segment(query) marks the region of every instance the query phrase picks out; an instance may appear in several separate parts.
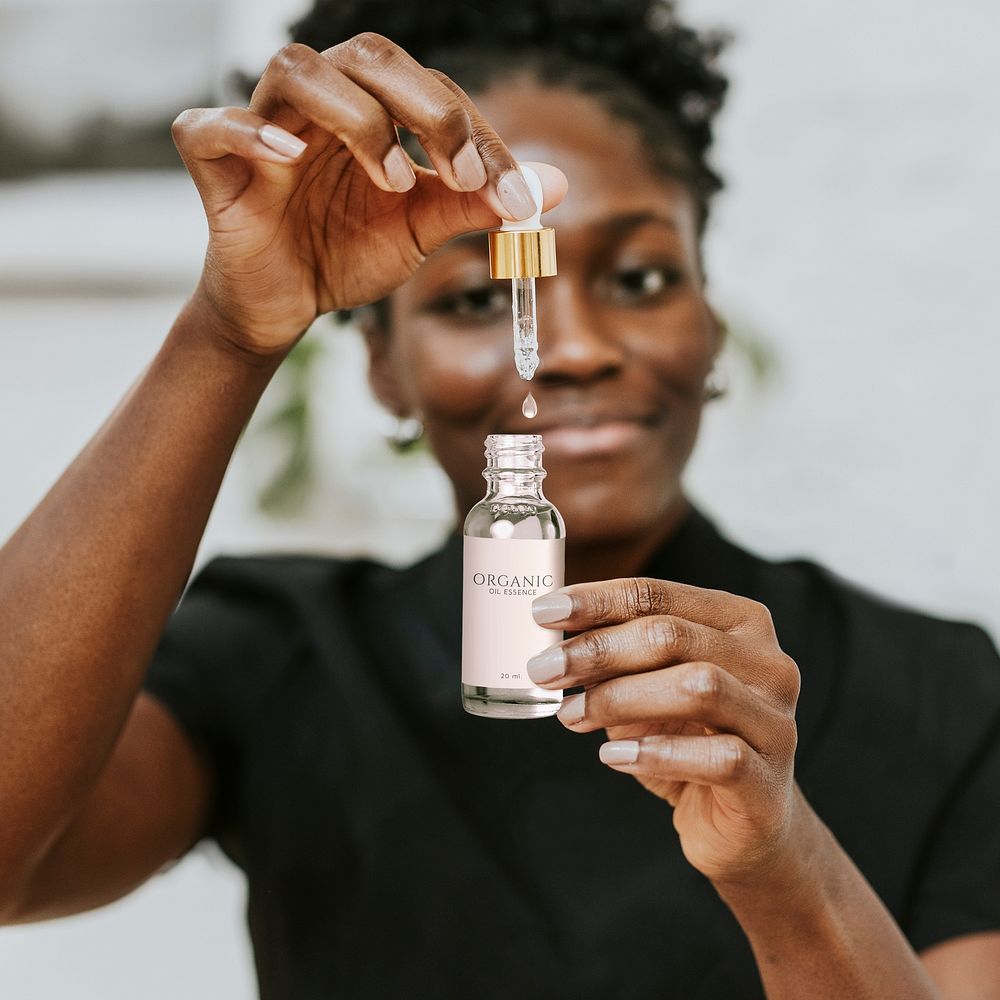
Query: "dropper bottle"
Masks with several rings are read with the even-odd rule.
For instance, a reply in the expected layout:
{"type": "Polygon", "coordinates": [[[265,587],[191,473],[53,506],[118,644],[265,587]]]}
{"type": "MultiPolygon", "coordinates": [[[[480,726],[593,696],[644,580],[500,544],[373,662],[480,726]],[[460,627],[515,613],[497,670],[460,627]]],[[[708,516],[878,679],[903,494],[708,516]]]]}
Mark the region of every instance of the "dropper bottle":
{"type": "Polygon", "coordinates": [[[515,365],[521,378],[526,381],[532,379],[539,364],[535,286],[535,278],[551,276],[557,274],[554,229],[543,226],[540,219],[543,199],[542,185],[537,173],[528,166],[520,167],[536,206],[536,212],[527,220],[503,223],[500,229],[489,231],[490,272],[493,278],[512,280],[512,304],[515,365]]]}
{"type": "Polygon", "coordinates": [[[543,445],[541,435],[490,434],[485,443],[487,493],[470,511],[464,523],[462,663],[462,700],[466,713],[495,718],[539,718],[554,714],[561,706],[562,692],[536,687],[526,673],[526,660],[561,641],[562,634],[536,624],[531,613],[532,600],[564,585],[565,525],[560,513],[544,495],[541,484],[546,474],[542,462],[543,445]]]}

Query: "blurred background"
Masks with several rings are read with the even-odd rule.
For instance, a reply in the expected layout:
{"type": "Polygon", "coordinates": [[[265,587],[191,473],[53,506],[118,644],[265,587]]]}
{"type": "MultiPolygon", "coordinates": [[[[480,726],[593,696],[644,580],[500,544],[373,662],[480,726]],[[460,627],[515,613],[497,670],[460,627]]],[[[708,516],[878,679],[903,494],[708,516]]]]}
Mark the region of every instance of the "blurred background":
{"type": "MultiPolygon", "coordinates": [[[[977,620],[1000,635],[999,394],[1000,240],[1000,131],[998,117],[1000,7],[986,0],[959,0],[931,7],[893,0],[847,5],[837,2],[683,0],[680,11],[698,25],[731,27],[737,35],[725,61],[734,85],[720,122],[716,161],[730,185],[717,204],[705,254],[715,301],[738,335],[724,360],[732,391],[710,409],[688,481],[693,497],[735,540],[770,555],[810,555],[869,588],[938,613],[977,620]]],[[[305,4],[288,0],[0,0],[0,536],[14,530],[149,360],[197,278],[206,235],[200,205],[170,142],[169,123],[184,107],[233,101],[232,72],[259,72],[305,4]]],[[[270,548],[369,553],[404,561],[433,544],[446,530],[447,490],[427,455],[393,456],[382,439],[383,417],[364,389],[362,349],[356,333],[320,320],[304,351],[276,379],[240,447],[198,557],[270,548]]],[[[122,903],[72,920],[0,931],[0,995],[11,1000],[53,998],[248,1000],[255,995],[240,875],[212,847],[204,846],[122,903]]]]}

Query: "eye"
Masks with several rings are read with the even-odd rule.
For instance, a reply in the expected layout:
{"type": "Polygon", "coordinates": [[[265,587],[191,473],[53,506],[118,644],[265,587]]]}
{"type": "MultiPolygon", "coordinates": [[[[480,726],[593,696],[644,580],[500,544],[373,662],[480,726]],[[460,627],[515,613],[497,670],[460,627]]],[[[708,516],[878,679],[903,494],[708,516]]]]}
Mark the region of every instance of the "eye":
{"type": "Polygon", "coordinates": [[[669,265],[655,266],[649,265],[623,268],[615,272],[610,283],[612,297],[617,301],[632,304],[654,299],[670,288],[679,284],[683,279],[683,273],[677,268],[669,265]]]}
{"type": "Polygon", "coordinates": [[[503,314],[510,312],[511,306],[509,290],[499,282],[464,289],[441,297],[430,304],[429,311],[464,321],[491,322],[503,314]]]}

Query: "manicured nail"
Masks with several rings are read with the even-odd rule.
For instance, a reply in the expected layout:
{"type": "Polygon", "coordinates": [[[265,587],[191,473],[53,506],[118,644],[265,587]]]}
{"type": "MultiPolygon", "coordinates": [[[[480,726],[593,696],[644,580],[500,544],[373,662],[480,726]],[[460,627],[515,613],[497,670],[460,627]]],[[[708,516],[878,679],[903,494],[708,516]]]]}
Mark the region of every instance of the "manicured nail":
{"type": "Polygon", "coordinates": [[[416,178],[407,156],[400,146],[396,145],[390,151],[383,160],[383,168],[388,182],[393,189],[398,192],[405,192],[414,186],[416,178]]]}
{"type": "Polygon", "coordinates": [[[565,654],[560,646],[553,646],[536,655],[527,661],[526,668],[530,678],[535,684],[545,684],[563,676],[565,672],[565,654]]]}
{"type": "Polygon", "coordinates": [[[482,187],[487,181],[487,174],[479,153],[473,142],[470,139],[453,159],[452,164],[456,178],[463,188],[468,191],[475,191],[482,187]]]}
{"type": "Polygon", "coordinates": [[[259,138],[273,150],[290,158],[297,158],[306,149],[307,144],[297,137],[281,128],[269,124],[260,127],[258,131],[259,138]]]}
{"type": "Polygon", "coordinates": [[[565,593],[553,592],[541,596],[535,599],[532,604],[532,614],[536,623],[541,624],[549,624],[565,620],[571,615],[573,604],[571,597],[565,593]]]}
{"type": "Polygon", "coordinates": [[[562,704],[557,714],[559,718],[564,724],[571,725],[578,723],[583,719],[585,712],[585,693],[579,693],[564,698],[562,704]]]}
{"type": "Polygon", "coordinates": [[[506,211],[516,220],[523,220],[528,218],[536,212],[536,206],[526,182],[517,170],[510,170],[501,177],[497,184],[497,194],[506,211]]]}
{"type": "Polygon", "coordinates": [[[637,760],[639,752],[639,742],[634,740],[623,740],[604,743],[599,749],[599,759],[606,764],[628,764],[633,763],[637,760]]]}

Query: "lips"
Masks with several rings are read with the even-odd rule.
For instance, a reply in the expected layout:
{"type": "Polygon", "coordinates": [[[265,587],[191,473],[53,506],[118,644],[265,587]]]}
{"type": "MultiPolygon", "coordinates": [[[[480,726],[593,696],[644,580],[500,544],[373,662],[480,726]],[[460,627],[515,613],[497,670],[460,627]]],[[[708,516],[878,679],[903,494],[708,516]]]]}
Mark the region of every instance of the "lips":
{"type": "Polygon", "coordinates": [[[571,426],[553,427],[542,433],[546,453],[578,457],[614,454],[636,444],[649,428],[637,421],[610,421],[589,426],[571,426]]]}
{"type": "Polygon", "coordinates": [[[533,433],[542,435],[547,454],[579,458],[579,457],[609,455],[633,447],[642,440],[647,433],[660,422],[659,416],[622,414],[617,412],[599,413],[582,413],[576,412],[562,418],[547,419],[544,424],[533,425],[518,429],[515,433],[533,433]]]}

